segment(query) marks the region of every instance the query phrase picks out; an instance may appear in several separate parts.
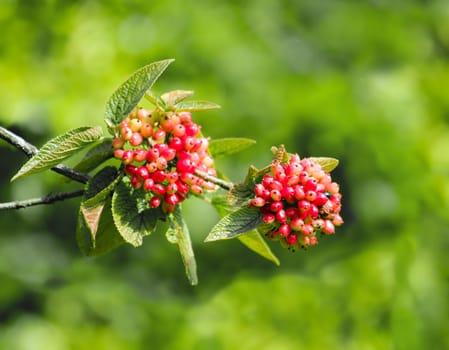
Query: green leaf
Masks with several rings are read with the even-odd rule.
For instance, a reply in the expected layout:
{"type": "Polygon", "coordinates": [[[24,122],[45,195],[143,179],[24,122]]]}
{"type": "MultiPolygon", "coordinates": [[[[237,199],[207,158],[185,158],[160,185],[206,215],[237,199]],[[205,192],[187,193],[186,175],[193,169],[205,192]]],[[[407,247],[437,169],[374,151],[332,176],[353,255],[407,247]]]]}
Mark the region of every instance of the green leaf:
{"type": "Polygon", "coordinates": [[[166,108],[166,104],[164,100],[160,97],[158,96],[150,90],[147,90],[144,96],[145,98],[146,99],[155,106],[158,106],[163,108],[164,109],[166,108]]]}
{"type": "Polygon", "coordinates": [[[327,172],[331,172],[333,170],[337,167],[339,163],[338,159],[327,157],[310,157],[308,158],[321,165],[322,169],[327,172]]]}
{"type": "Polygon", "coordinates": [[[183,90],[175,90],[168,92],[164,93],[161,97],[163,101],[165,101],[166,105],[173,106],[182,101],[192,96],[194,93],[193,91],[183,90]]]}
{"type": "Polygon", "coordinates": [[[103,208],[107,199],[118,183],[123,175],[123,172],[118,172],[116,168],[110,166],[104,168],[93,177],[88,183],[86,187],[85,194],[80,206],[80,211],[84,218],[86,224],[92,236],[92,239],[95,240],[95,238],[103,208]]]}
{"type": "Polygon", "coordinates": [[[83,158],[74,168],[76,170],[82,172],[87,173],[95,169],[105,161],[112,157],[113,157],[112,138],[106,138],[96,145],[89,150],[83,158]]]}
{"type": "Polygon", "coordinates": [[[13,177],[10,181],[46,170],[58,164],[63,160],[71,156],[92,143],[97,141],[102,138],[102,131],[101,127],[81,127],[67,132],[52,139],[43,145],[41,149],[21,167],[17,173],[13,177]]]}
{"type": "Polygon", "coordinates": [[[197,111],[201,111],[213,109],[217,109],[221,108],[221,106],[212,102],[198,100],[200,101],[182,102],[178,103],[174,105],[175,108],[177,112],[184,111],[188,111],[192,112],[197,111]]]}
{"type": "Polygon", "coordinates": [[[102,208],[102,212],[100,218],[97,230],[95,235],[93,235],[88,226],[83,215],[80,210],[78,217],[78,221],[76,234],[78,245],[82,253],[89,256],[94,256],[106,253],[116,248],[125,242],[119,233],[113,221],[111,207],[111,197],[109,197],[102,208]]]}
{"type": "Polygon", "coordinates": [[[162,217],[161,209],[150,209],[149,206],[145,207],[144,204],[146,200],[139,191],[135,191],[129,187],[122,181],[117,186],[113,195],[112,204],[112,213],[115,224],[120,234],[126,242],[136,247],[141,245],[144,237],[153,233],[158,219],[162,217]]]}
{"type": "Polygon", "coordinates": [[[110,131],[114,133],[116,127],[137,105],[147,91],[156,81],[168,66],[168,65],[174,61],[172,58],[152,63],[141,68],[135,72],[115,91],[106,104],[105,121],[110,131]]]}
{"type": "Polygon", "coordinates": [[[208,242],[226,239],[230,239],[236,237],[257,227],[262,221],[262,217],[259,211],[250,208],[245,206],[238,209],[222,218],[212,229],[208,236],[206,237],[205,242],[208,242]]]}
{"type": "Polygon", "coordinates": [[[237,237],[244,245],[258,254],[267,259],[271,261],[276,265],[280,266],[280,261],[274,254],[269,247],[264,239],[257,230],[252,230],[247,233],[241,235],[237,237]]]}
{"type": "Polygon", "coordinates": [[[189,231],[187,226],[183,218],[180,205],[178,205],[172,214],[168,216],[170,224],[169,228],[166,233],[167,240],[173,244],[178,244],[183,263],[184,264],[187,277],[192,285],[197,285],[198,283],[196,264],[192,245],[189,231]]]}
{"type": "Polygon", "coordinates": [[[220,139],[215,139],[210,141],[209,146],[209,151],[214,158],[218,158],[219,157],[233,154],[241,151],[255,144],[257,142],[251,139],[245,138],[224,138],[220,139]]]}

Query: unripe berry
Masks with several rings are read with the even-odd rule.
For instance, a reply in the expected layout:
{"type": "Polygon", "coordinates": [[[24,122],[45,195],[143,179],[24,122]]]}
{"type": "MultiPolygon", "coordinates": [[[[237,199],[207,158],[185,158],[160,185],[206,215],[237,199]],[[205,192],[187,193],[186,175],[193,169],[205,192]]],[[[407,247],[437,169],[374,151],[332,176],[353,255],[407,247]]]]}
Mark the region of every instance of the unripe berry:
{"type": "Polygon", "coordinates": [[[173,130],[174,125],[172,120],[167,116],[162,120],[162,122],[160,124],[162,130],[166,131],[164,132],[169,132],[173,130]]]}
{"type": "Polygon", "coordinates": [[[250,203],[251,206],[256,207],[263,207],[265,204],[265,199],[264,199],[260,197],[255,197],[257,198],[252,199],[250,203]]]}
{"type": "Polygon", "coordinates": [[[198,195],[203,193],[203,190],[201,186],[197,185],[193,184],[195,185],[191,185],[191,189],[190,187],[191,192],[198,195]]]}
{"type": "Polygon", "coordinates": [[[179,124],[173,128],[173,135],[176,137],[182,137],[186,134],[186,130],[184,126],[185,125],[179,124]]]}
{"type": "Polygon", "coordinates": [[[322,225],[321,230],[326,234],[334,234],[335,232],[335,228],[333,224],[330,220],[324,220],[324,224],[322,225]]]}
{"type": "Polygon", "coordinates": [[[148,110],[141,108],[138,111],[137,116],[142,122],[151,116],[151,112],[148,110]]]}
{"type": "Polygon", "coordinates": [[[339,226],[343,224],[344,223],[342,217],[340,215],[336,214],[336,216],[335,214],[332,220],[333,225],[334,223],[334,226],[339,226]]]}
{"type": "Polygon", "coordinates": [[[312,225],[308,224],[304,224],[301,228],[301,231],[303,235],[311,235],[313,233],[314,229],[312,225]]]}
{"type": "Polygon", "coordinates": [[[296,231],[300,231],[304,225],[304,221],[302,219],[298,218],[293,218],[290,223],[290,226],[292,230],[296,231]]]}
{"type": "Polygon", "coordinates": [[[311,190],[307,190],[309,191],[306,191],[305,195],[305,199],[310,202],[314,202],[317,196],[315,191],[311,190]]]}
{"type": "Polygon", "coordinates": [[[156,161],[157,168],[160,170],[162,170],[166,169],[168,164],[166,158],[162,157],[159,157],[156,161]]]}
{"type": "Polygon", "coordinates": [[[156,162],[150,162],[145,165],[149,172],[152,173],[153,173],[158,170],[156,162]]]}
{"type": "Polygon", "coordinates": [[[152,137],[153,133],[153,129],[152,125],[147,123],[143,123],[140,129],[140,134],[141,132],[142,137],[147,138],[148,138],[152,137]]]}
{"type": "Polygon", "coordinates": [[[178,187],[177,187],[176,183],[169,183],[166,187],[166,193],[169,194],[173,194],[177,192],[178,191],[178,187]]]}
{"type": "Polygon", "coordinates": [[[140,131],[142,125],[142,121],[138,119],[131,119],[129,123],[129,125],[130,129],[134,132],[136,132],[140,131]]]}
{"type": "Polygon", "coordinates": [[[122,148],[125,142],[122,138],[114,138],[112,142],[112,146],[114,149],[118,149],[122,148]]]}
{"type": "Polygon", "coordinates": [[[122,159],[124,151],[123,149],[115,149],[114,152],[114,157],[120,159],[122,159]]]}
{"type": "Polygon", "coordinates": [[[272,189],[274,190],[271,190],[270,195],[272,199],[272,200],[277,202],[281,200],[282,199],[282,195],[280,191],[276,189],[272,189]]]}
{"type": "Polygon", "coordinates": [[[179,112],[178,115],[180,119],[181,123],[186,124],[187,124],[192,122],[191,113],[189,112],[179,112]]]}
{"type": "Polygon", "coordinates": [[[133,134],[133,131],[128,127],[121,127],[120,131],[122,139],[127,141],[130,140],[133,134]]]}

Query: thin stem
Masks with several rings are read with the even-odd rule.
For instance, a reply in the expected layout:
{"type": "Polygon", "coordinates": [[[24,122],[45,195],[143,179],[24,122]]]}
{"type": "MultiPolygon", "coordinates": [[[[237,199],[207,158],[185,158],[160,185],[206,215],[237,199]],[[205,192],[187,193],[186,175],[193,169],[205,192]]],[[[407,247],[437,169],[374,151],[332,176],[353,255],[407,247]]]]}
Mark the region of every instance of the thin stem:
{"type": "Polygon", "coordinates": [[[232,182],[228,182],[224,180],[217,178],[206,173],[202,171],[198,170],[196,170],[195,173],[196,175],[205,180],[213,183],[226,190],[231,190],[234,185],[232,182]]]}
{"type": "Polygon", "coordinates": [[[43,197],[11,202],[4,203],[0,203],[0,210],[19,209],[26,208],[32,206],[44,204],[50,204],[57,201],[62,201],[66,199],[78,197],[82,196],[84,194],[84,190],[76,190],[71,192],[62,192],[53,194],[49,194],[43,197]]]}
{"type": "MultiPolygon", "coordinates": [[[[30,158],[35,155],[39,151],[36,147],[25,140],[21,137],[6,129],[0,126],[0,138],[22,151],[24,153],[30,158]]],[[[61,164],[59,164],[51,168],[54,172],[58,173],[75,181],[85,184],[91,178],[87,174],[80,172],[61,164]]]]}

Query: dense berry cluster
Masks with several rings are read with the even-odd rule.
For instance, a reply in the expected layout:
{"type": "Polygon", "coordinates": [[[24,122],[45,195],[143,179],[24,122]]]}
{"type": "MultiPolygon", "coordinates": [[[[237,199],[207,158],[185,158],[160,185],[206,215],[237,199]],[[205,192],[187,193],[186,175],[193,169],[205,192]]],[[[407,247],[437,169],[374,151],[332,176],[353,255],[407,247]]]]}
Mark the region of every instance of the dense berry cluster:
{"type": "Polygon", "coordinates": [[[153,112],[140,108],[137,112],[133,112],[121,122],[119,129],[120,135],[113,140],[114,155],[125,164],[125,172],[130,177],[131,185],[136,189],[143,189],[147,194],[150,206],[154,208],[161,206],[165,213],[172,212],[177,204],[185,200],[189,193],[200,194],[205,190],[214,190],[214,184],[199,177],[194,173],[198,170],[209,175],[215,176],[214,162],[208,151],[208,139],[201,136],[200,126],[193,122],[190,112],[153,112]]]}
{"type": "Polygon", "coordinates": [[[316,233],[320,231],[325,234],[335,234],[335,227],[340,225],[344,222],[339,214],[341,207],[341,196],[338,183],[332,182],[331,176],[323,170],[321,166],[312,160],[307,158],[301,160],[297,154],[291,156],[288,163],[273,162],[269,173],[265,174],[261,183],[254,185],[255,197],[250,201],[250,206],[259,209],[263,216],[263,222],[271,228],[266,235],[269,239],[280,240],[282,244],[293,250],[310,246],[318,243],[316,233]]]}

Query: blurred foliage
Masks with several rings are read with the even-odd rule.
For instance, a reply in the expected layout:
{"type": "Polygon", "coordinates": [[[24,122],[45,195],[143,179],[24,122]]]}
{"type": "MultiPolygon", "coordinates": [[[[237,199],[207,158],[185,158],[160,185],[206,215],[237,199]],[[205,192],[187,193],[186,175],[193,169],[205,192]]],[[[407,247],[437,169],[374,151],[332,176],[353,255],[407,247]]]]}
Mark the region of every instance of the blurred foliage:
{"type": "MultiPolygon", "coordinates": [[[[249,163],[261,167],[270,160],[269,147],[280,143],[303,156],[330,156],[341,160],[334,175],[342,185],[345,224],[335,236],[322,239],[318,248],[293,254],[272,245],[283,264],[279,268],[247,250],[236,241],[201,243],[218,217],[208,205],[193,199],[185,208],[194,241],[199,268],[200,286],[193,288],[187,284],[177,250],[158,234],[148,237],[143,248],[124,247],[104,257],[84,258],[75,248],[76,199],[54,205],[0,213],[0,348],[9,349],[257,349],[393,349],[449,348],[447,325],[449,321],[448,215],[449,195],[449,5],[447,1],[325,0],[269,1],[116,1],[0,0],[0,105],[0,123],[39,146],[55,135],[83,125],[103,125],[104,103],[124,78],[144,64],[173,56],[176,60],[154,87],[159,92],[175,89],[195,90],[197,97],[220,103],[223,109],[196,115],[205,135],[216,137],[242,136],[259,140],[256,146],[231,159],[219,160],[218,164],[233,181],[242,180],[249,163]]],[[[9,180],[26,157],[1,142],[0,201],[23,199],[72,187],[55,174],[39,175],[10,184],[9,180]]]]}

